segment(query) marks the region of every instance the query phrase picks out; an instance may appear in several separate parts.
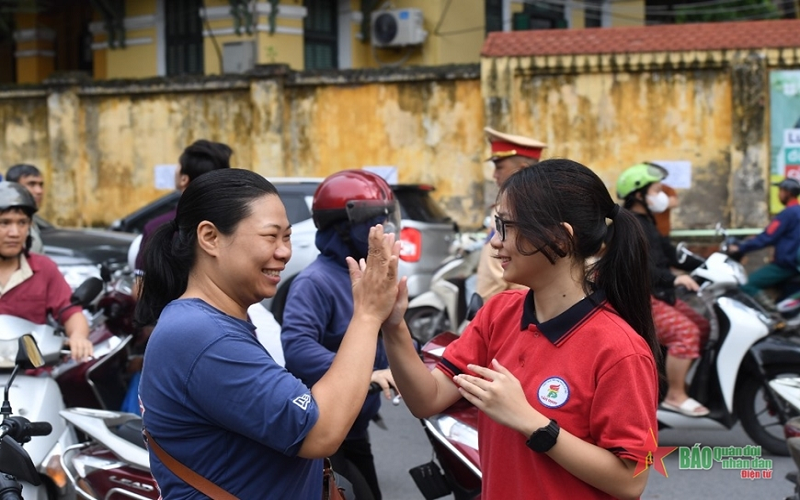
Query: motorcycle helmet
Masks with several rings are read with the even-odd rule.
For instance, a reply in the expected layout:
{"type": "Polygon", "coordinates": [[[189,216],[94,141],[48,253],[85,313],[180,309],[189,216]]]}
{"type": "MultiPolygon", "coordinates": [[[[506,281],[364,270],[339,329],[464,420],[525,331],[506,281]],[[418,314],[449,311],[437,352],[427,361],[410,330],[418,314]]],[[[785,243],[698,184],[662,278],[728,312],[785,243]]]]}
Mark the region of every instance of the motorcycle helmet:
{"type": "MultiPolygon", "coordinates": [[[[0,212],[4,212],[10,209],[21,209],[28,217],[32,218],[37,209],[35,201],[32,195],[27,188],[15,182],[3,181],[0,184],[0,212]]],[[[32,236],[29,229],[23,253],[27,256],[33,241],[32,236]]]]}
{"type": "Polygon", "coordinates": [[[627,168],[619,177],[616,185],[617,195],[619,199],[624,199],[633,193],[640,190],[653,183],[662,181],[668,174],[667,170],[657,164],[644,162],[627,168]]]}
{"type": "Polygon", "coordinates": [[[33,197],[27,188],[15,182],[3,181],[0,184],[0,213],[13,208],[19,208],[30,217],[38,210],[33,197]]]}
{"type": "Polygon", "coordinates": [[[313,197],[312,208],[312,217],[316,227],[320,230],[326,229],[337,223],[347,222],[351,225],[371,222],[384,224],[386,232],[398,232],[400,227],[400,210],[391,188],[383,178],[369,171],[352,169],[338,172],[327,177],[317,188],[313,197]]]}

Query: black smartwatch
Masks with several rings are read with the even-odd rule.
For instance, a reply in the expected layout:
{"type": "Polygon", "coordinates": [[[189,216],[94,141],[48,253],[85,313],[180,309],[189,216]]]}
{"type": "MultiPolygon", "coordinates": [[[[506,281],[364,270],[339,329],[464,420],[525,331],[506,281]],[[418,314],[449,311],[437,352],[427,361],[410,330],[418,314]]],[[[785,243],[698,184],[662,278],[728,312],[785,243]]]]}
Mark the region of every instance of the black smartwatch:
{"type": "Polygon", "coordinates": [[[549,451],[556,443],[560,430],[557,421],[553,419],[551,419],[548,425],[539,429],[534,431],[526,443],[529,448],[536,452],[543,453],[549,451]]]}

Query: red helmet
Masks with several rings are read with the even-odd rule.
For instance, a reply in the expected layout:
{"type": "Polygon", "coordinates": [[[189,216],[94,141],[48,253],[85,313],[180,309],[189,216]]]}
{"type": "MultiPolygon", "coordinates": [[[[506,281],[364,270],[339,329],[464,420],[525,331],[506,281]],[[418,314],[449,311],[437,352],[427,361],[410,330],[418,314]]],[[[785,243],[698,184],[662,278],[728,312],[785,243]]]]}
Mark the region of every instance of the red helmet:
{"type": "Polygon", "coordinates": [[[338,172],[329,176],[318,186],[313,197],[312,208],[313,219],[318,229],[324,229],[337,222],[348,221],[352,223],[362,223],[379,216],[384,215],[388,218],[396,218],[395,230],[399,228],[399,208],[391,188],[383,178],[371,172],[363,170],[352,169],[338,172]]]}

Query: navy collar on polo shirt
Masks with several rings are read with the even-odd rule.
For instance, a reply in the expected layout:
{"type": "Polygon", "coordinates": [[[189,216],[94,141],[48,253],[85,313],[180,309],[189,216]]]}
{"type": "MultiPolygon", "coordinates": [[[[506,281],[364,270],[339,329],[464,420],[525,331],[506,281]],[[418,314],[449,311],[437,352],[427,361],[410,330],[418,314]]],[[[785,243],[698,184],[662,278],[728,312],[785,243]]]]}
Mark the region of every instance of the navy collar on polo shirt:
{"type": "Polygon", "coordinates": [[[533,291],[529,290],[524,302],[521,326],[521,330],[527,330],[530,325],[536,326],[543,335],[554,344],[558,343],[564,336],[570,332],[588,316],[592,311],[606,300],[605,293],[603,290],[597,290],[556,317],[543,323],[539,323],[536,317],[535,312],[533,291]]]}

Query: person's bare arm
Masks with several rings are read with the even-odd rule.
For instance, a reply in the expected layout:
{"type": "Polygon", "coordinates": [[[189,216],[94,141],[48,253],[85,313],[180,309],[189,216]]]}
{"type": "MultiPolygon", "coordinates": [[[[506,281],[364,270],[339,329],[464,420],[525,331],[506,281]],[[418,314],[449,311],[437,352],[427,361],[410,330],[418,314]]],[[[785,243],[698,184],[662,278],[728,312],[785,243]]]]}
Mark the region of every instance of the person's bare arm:
{"type": "Polygon", "coordinates": [[[382,327],[384,343],[393,377],[397,388],[411,412],[418,418],[423,418],[439,412],[451,405],[461,397],[456,387],[446,374],[437,369],[430,371],[421,360],[415,349],[409,330],[403,318],[408,304],[408,295],[405,277],[400,283],[397,296],[391,313],[382,327]]]}
{"type": "Polygon", "coordinates": [[[357,263],[348,257],[348,264],[353,285],[354,312],[349,326],[331,366],[324,376],[310,390],[319,409],[319,419],[304,440],[298,455],[305,458],[319,458],[331,455],[339,448],[359,413],[366,397],[372,375],[377,343],[377,338],[381,325],[389,314],[397,292],[397,264],[399,256],[399,243],[395,243],[393,235],[384,235],[381,225],[370,229],[368,262],[357,263]]]}
{"type": "Polygon", "coordinates": [[[89,326],[85,316],[82,312],[78,312],[71,315],[64,323],[65,331],[68,338],[72,357],[79,361],[87,360],[93,353],[93,346],[89,338],[89,326]]]}
{"type": "MultiPolygon", "coordinates": [[[[518,379],[508,370],[495,360],[490,368],[473,365],[467,367],[479,376],[458,375],[455,380],[462,395],[479,409],[495,421],[520,433],[519,440],[526,440],[535,431],[548,425],[549,419],[529,404],[518,379]]],[[[648,470],[636,475],[636,462],[618,457],[608,450],[580,439],[562,428],[559,433],[556,444],[546,454],[569,472],[583,481],[617,498],[626,499],[634,499],[639,497],[647,484],[648,470]]]]}

